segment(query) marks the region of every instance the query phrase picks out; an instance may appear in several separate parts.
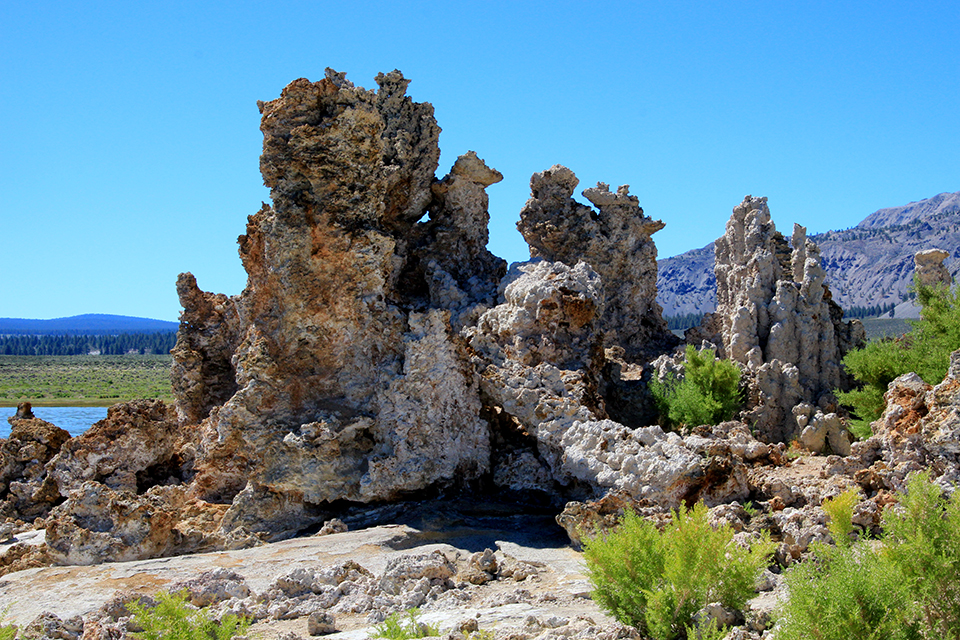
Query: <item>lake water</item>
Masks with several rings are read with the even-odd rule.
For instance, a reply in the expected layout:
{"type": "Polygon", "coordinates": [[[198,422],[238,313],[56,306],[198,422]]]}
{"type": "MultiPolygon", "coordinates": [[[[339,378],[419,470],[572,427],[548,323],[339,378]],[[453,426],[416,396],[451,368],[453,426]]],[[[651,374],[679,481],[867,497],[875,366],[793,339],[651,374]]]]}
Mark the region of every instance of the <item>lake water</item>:
{"type": "MultiPolygon", "coordinates": [[[[33,412],[36,417],[51,423],[67,431],[73,436],[81,435],[94,423],[105,418],[107,414],[107,407],[33,407],[33,412]]],[[[10,425],[6,419],[16,414],[16,407],[0,408],[0,438],[7,438],[10,433],[10,425]]]]}

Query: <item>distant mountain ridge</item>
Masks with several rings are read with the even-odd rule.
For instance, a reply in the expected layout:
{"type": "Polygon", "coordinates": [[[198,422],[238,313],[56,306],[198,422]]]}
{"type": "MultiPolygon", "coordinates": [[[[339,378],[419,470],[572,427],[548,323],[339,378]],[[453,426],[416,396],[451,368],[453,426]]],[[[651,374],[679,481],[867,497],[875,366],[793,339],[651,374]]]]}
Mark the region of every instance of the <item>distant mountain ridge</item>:
{"type": "MultiPolygon", "coordinates": [[[[939,194],[931,198],[901,206],[881,209],[869,215],[855,227],[809,236],[820,247],[822,264],[827,273],[827,283],[836,302],[843,308],[897,305],[908,299],[914,270],[913,256],[917,251],[933,248],[945,250],[950,254],[945,263],[952,275],[957,276],[960,264],[960,192],[939,194]]],[[[714,311],[716,304],[716,282],[713,274],[714,252],[712,244],[658,262],[658,301],[667,317],[714,311]]],[[[791,228],[779,229],[788,239],[793,232],[791,228]]]]}
{"type": "Polygon", "coordinates": [[[77,316],[49,319],[0,318],[0,335],[106,335],[169,332],[177,331],[180,323],[161,320],[127,316],[104,314],[84,314],[77,316]]]}

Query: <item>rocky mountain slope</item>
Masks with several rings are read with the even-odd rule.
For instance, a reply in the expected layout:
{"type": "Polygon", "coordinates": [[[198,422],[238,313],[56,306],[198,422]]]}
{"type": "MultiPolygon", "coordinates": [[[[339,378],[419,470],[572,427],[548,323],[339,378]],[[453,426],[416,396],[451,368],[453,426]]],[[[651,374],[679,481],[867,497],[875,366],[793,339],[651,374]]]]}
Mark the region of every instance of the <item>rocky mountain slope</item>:
{"type": "MultiPolygon", "coordinates": [[[[954,276],[960,269],[960,192],[942,194],[903,206],[881,209],[868,216],[855,227],[809,236],[820,247],[822,263],[834,300],[844,308],[891,304],[898,305],[907,300],[914,269],[913,256],[918,251],[931,248],[943,249],[950,254],[945,263],[954,276]]],[[[716,308],[716,280],[713,272],[714,258],[714,242],[705,247],[659,261],[658,300],[662,307],[664,316],[711,312],[716,308]]]]}

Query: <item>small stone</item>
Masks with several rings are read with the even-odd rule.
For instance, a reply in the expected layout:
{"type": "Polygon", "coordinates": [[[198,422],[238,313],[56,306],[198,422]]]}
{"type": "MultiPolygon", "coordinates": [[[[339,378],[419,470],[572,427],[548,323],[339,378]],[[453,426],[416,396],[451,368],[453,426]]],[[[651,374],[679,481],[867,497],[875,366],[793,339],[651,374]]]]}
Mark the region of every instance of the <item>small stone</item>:
{"type": "Polygon", "coordinates": [[[336,632],[335,617],[331,614],[324,611],[315,611],[309,615],[307,621],[308,633],[312,636],[325,635],[336,632]]]}

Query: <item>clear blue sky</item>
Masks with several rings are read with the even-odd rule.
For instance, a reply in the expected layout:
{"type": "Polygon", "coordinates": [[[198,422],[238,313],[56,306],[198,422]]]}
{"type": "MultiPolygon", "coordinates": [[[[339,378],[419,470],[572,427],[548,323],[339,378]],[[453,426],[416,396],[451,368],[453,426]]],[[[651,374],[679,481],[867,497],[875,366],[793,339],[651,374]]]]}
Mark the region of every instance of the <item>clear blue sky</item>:
{"type": "Polygon", "coordinates": [[[176,320],[180,309],[174,287],[178,272],[191,270],[204,290],[237,294],[246,283],[235,245],[247,217],[269,199],[257,169],[261,138],[256,100],[272,100],[297,77],[319,80],[329,65],[369,89],[377,72],[399,69],[412,81],[408,92],[415,100],[433,102],[442,132],[440,178],[459,155],[472,149],[506,177],[491,188],[491,251],[513,262],[528,257],[515,225],[533,174],[561,162],[576,172],[584,189],[600,181],[630,185],[647,213],[668,225],[654,236],[662,258],[705,245],[721,234],[731,210],[746,194],[767,195],[777,227],[789,232],[795,220],[814,232],[853,226],[869,213],[960,188],[960,2],[825,2],[468,2],[96,2],[3,0],[0,4],[0,186],[3,216],[0,262],[0,317],[52,318],[87,313],[110,313],[176,320]]]}

